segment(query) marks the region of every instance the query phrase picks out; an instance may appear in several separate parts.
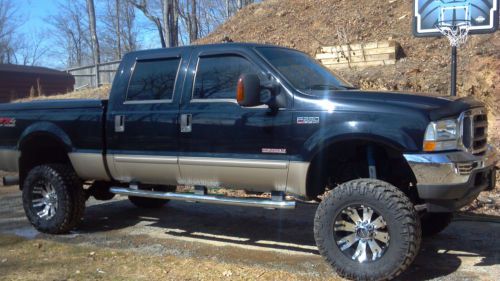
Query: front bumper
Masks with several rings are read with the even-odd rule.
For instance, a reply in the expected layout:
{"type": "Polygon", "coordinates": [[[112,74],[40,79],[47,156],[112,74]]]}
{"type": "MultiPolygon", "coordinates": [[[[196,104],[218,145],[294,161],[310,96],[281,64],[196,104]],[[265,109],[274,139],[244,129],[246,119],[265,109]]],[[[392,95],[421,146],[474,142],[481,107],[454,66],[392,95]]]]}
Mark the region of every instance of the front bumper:
{"type": "Polygon", "coordinates": [[[456,210],[470,203],[478,196],[481,191],[495,188],[495,174],[498,157],[497,151],[493,147],[489,146],[487,151],[482,155],[478,156],[465,152],[455,152],[428,154],[406,154],[404,155],[416,178],[419,197],[426,202],[428,211],[433,212],[447,212],[456,210]]]}

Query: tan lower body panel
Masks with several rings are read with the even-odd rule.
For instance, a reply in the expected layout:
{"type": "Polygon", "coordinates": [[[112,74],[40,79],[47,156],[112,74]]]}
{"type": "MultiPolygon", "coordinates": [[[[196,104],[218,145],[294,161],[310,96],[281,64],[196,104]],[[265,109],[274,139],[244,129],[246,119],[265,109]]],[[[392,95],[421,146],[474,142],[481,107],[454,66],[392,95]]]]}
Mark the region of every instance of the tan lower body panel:
{"type": "MultiPolygon", "coordinates": [[[[220,187],[249,190],[258,192],[281,191],[303,196],[306,194],[306,181],[309,163],[305,162],[298,162],[266,160],[196,157],[154,156],[136,155],[107,155],[106,159],[112,178],[122,182],[138,182],[150,184],[175,185],[201,185],[209,187],[220,187]]],[[[71,153],[70,158],[77,173],[82,179],[108,180],[102,160],[102,154],[71,153]]]]}
{"type": "Polygon", "coordinates": [[[103,158],[102,154],[96,153],[69,153],[68,155],[73,167],[77,174],[81,179],[88,180],[102,180],[107,181],[111,179],[108,176],[104,165],[103,158]]]}
{"type": "Polygon", "coordinates": [[[175,185],[177,184],[180,177],[178,161],[178,158],[174,156],[150,156],[128,155],[111,155],[108,158],[108,166],[114,179],[124,182],[138,182],[150,184],[175,185]]]}
{"type": "Polygon", "coordinates": [[[310,163],[306,162],[294,162],[290,162],[287,180],[287,193],[295,194],[296,195],[305,196],[306,194],[307,175],[310,163]]]}
{"type": "Polygon", "coordinates": [[[182,177],[180,183],[188,185],[202,185],[210,187],[220,187],[240,189],[245,189],[258,192],[268,192],[273,190],[286,191],[286,185],[289,161],[260,160],[213,158],[202,158],[180,157],[179,162],[182,177]]]}

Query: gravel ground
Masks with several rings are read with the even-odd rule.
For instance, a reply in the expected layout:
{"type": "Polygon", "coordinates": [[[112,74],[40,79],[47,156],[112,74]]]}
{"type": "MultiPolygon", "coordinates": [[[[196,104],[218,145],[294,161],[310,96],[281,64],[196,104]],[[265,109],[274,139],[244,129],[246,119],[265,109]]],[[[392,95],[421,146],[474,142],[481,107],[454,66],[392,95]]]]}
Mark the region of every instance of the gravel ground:
{"type": "MultiPolygon", "coordinates": [[[[261,209],[171,202],[162,210],[139,210],[121,196],[109,202],[89,201],[83,222],[79,230],[67,235],[53,236],[38,233],[26,221],[17,187],[0,187],[0,280],[32,279],[37,280],[84,280],[88,279],[139,280],[225,280],[339,280],[318,254],[312,234],[312,220],[315,210],[315,205],[300,204],[296,210],[265,210],[261,209]]],[[[424,241],[421,252],[414,264],[400,279],[409,280],[496,280],[500,273],[500,243],[497,238],[500,228],[500,218],[493,216],[479,216],[461,215],[440,235],[424,241]]]]}

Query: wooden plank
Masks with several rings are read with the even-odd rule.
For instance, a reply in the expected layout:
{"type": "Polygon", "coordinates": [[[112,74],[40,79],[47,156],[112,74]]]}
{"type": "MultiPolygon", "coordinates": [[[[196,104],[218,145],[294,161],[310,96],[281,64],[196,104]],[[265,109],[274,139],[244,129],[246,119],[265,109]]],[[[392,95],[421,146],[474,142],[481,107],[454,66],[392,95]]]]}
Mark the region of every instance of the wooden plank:
{"type": "Polygon", "coordinates": [[[386,41],[374,42],[366,43],[362,43],[345,45],[333,46],[326,46],[321,48],[321,52],[324,53],[331,53],[336,51],[337,50],[352,51],[364,49],[373,49],[391,47],[396,47],[397,43],[393,40],[390,40],[386,41]]]}
{"type": "Polygon", "coordinates": [[[367,56],[368,55],[389,54],[395,54],[397,50],[396,47],[387,47],[383,48],[371,49],[351,51],[350,52],[346,51],[342,52],[343,51],[328,53],[320,53],[316,54],[316,59],[335,59],[339,57],[348,57],[350,53],[351,58],[352,57],[362,57],[363,55],[367,56]]]}
{"type": "Polygon", "coordinates": [[[397,54],[393,53],[391,54],[387,54],[369,55],[364,57],[360,56],[357,56],[348,58],[344,58],[324,59],[320,60],[321,63],[326,64],[344,63],[353,62],[363,62],[376,61],[383,60],[396,59],[396,55],[397,54]]]}
{"type": "Polygon", "coordinates": [[[397,61],[395,59],[392,59],[388,60],[382,60],[378,61],[362,62],[345,63],[329,64],[325,64],[326,67],[332,69],[337,69],[350,68],[348,67],[355,68],[360,68],[374,66],[394,65],[397,61]]]}

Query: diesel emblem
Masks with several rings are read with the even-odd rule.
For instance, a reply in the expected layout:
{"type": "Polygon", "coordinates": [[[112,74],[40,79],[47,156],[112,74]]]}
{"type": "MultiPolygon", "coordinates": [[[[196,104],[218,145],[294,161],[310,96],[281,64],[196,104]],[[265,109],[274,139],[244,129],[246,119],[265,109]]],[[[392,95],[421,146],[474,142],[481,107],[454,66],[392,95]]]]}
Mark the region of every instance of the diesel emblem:
{"type": "Polygon", "coordinates": [[[297,124],[319,124],[320,122],[320,118],[318,117],[297,117],[297,124]]]}

